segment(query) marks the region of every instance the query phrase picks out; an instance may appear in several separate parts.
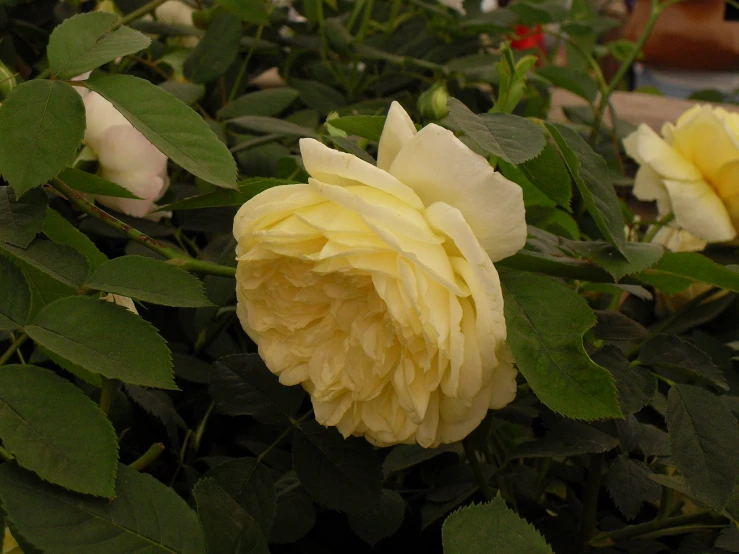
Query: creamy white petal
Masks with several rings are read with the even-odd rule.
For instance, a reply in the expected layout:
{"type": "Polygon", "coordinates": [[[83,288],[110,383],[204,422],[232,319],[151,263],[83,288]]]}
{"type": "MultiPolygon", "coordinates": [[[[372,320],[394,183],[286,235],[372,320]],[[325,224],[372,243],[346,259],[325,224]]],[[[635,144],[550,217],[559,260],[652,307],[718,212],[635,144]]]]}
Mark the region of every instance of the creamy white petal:
{"type": "Polygon", "coordinates": [[[697,168],[677,150],[671,146],[646,124],[641,124],[636,131],[632,133],[623,141],[626,153],[641,165],[647,165],[664,178],[676,180],[693,180],[700,179],[701,175],[697,168]]]}
{"type": "Polygon", "coordinates": [[[437,202],[444,202],[458,209],[493,262],[512,255],[524,246],[527,235],[522,189],[495,171],[483,157],[473,152],[448,130],[432,124],[422,129],[397,155],[389,172],[407,185],[413,188],[427,206],[437,202]]]}
{"type": "Polygon", "coordinates": [[[711,242],[722,242],[732,240],[736,235],[736,231],[733,226],[726,208],[712,187],[703,180],[689,182],[665,180],[665,186],[668,192],[672,206],[676,224],[690,232],[698,238],[711,242]]]}
{"type": "Polygon", "coordinates": [[[85,142],[98,154],[100,147],[99,142],[105,132],[110,128],[115,126],[132,127],[126,118],[107,100],[94,91],[85,96],[83,101],[85,106],[86,114],[86,119],[85,142]]]}
{"type": "Polygon", "coordinates": [[[394,101],[390,107],[378,146],[377,167],[388,172],[398,152],[418,133],[409,115],[397,101],[394,101]]]}
{"type": "Polygon", "coordinates": [[[306,170],[313,178],[328,184],[342,186],[349,186],[361,184],[381,190],[396,197],[400,200],[417,209],[423,209],[423,203],[412,189],[385,171],[373,165],[350,154],[331,149],[314,139],[302,138],[300,142],[300,148],[306,170]]]}
{"type": "Polygon", "coordinates": [[[697,238],[688,231],[675,226],[665,225],[659,229],[652,239],[651,243],[663,245],[669,250],[675,252],[698,252],[704,250],[707,245],[707,241],[697,238]]]}

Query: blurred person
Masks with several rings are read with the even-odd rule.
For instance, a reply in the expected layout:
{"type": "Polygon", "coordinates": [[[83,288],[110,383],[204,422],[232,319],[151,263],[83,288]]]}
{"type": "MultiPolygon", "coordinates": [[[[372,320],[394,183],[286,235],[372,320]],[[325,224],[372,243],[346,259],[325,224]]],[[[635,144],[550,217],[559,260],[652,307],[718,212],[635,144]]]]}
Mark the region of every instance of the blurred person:
{"type": "MultiPolygon", "coordinates": [[[[723,0],[684,0],[679,3],[664,9],[643,49],[643,60],[634,66],[634,88],[654,87],[667,96],[688,99],[693,93],[703,90],[716,90],[725,96],[734,94],[739,88],[739,13],[739,9],[723,0]]],[[[630,40],[637,41],[646,27],[651,7],[651,0],[627,0],[627,4],[632,10],[623,35],[630,40]]]]}

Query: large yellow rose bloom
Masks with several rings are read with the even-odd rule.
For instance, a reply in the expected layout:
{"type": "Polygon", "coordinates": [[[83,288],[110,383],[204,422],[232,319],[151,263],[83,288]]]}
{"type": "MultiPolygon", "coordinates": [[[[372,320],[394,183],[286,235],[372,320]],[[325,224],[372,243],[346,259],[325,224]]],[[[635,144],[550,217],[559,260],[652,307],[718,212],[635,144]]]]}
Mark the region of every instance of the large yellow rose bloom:
{"type": "Polygon", "coordinates": [[[337,427],[342,434],[363,436],[379,446],[416,442],[425,448],[460,440],[477,427],[489,408],[501,408],[513,400],[516,390],[516,374],[507,345],[501,286],[493,262],[513,254],[524,245],[527,233],[521,188],[495,172],[484,158],[472,152],[448,130],[432,124],[417,132],[408,114],[395,102],[390,110],[380,141],[377,166],[305,138],[300,145],[309,183],[271,188],[243,205],[236,216],[238,317],[269,368],[286,385],[301,384],[310,393],[318,423],[337,427]]]}
{"type": "Polygon", "coordinates": [[[675,124],[664,124],[661,137],[650,128],[643,124],[623,141],[627,154],[640,164],[633,190],[635,196],[641,200],[657,202],[660,216],[674,213],[676,226],[686,230],[699,239],[709,242],[724,242],[734,239],[739,228],[739,115],[707,106],[696,106],[682,115],[675,124]]]}

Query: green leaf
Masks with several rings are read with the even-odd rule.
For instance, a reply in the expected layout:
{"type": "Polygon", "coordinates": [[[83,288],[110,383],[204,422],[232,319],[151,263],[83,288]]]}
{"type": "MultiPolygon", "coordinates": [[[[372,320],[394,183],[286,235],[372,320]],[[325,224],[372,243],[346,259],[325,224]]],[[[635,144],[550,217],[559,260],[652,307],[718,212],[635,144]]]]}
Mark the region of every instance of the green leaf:
{"type": "Polygon", "coordinates": [[[330,86],[318,81],[313,80],[295,79],[290,79],[289,84],[299,92],[301,100],[309,107],[314,109],[323,115],[327,115],[347,104],[346,98],[339,92],[330,86]]]}
{"type": "Polygon", "coordinates": [[[691,343],[673,335],[660,334],[650,338],[643,344],[639,353],[638,362],[642,364],[680,370],[694,378],[714,385],[728,391],[730,387],[721,371],[714,363],[710,356],[691,343]]]}
{"type": "Polygon", "coordinates": [[[80,493],[112,498],[115,492],[115,478],[118,468],[118,444],[114,428],[100,409],[77,387],[47,370],[32,366],[11,365],[0,368],[0,435],[6,448],[14,455],[19,465],[36,473],[45,480],[80,493]]]}
{"type": "Polygon", "coordinates": [[[317,517],[315,505],[308,495],[301,487],[294,472],[289,472],[280,479],[277,485],[278,493],[277,509],[269,539],[270,543],[279,544],[287,544],[298,541],[310,532],[316,522],[317,517]]]}
{"type": "Polygon", "coordinates": [[[719,264],[700,254],[688,252],[666,252],[660,261],[653,267],[637,275],[638,279],[659,289],[669,294],[675,294],[687,288],[691,282],[701,282],[736,292],[739,292],[739,272],[719,264]]]}
{"type": "Polygon", "coordinates": [[[598,94],[598,88],[594,80],[590,78],[588,74],[566,67],[561,67],[552,65],[541,68],[537,70],[538,74],[546,79],[555,86],[569,91],[593,104],[598,94]]]}
{"type": "Polygon", "coordinates": [[[227,119],[236,118],[242,116],[252,115],[273,117],[277,116],[293,104],[299,95],[298,91],[289,87],[279,87],[281,88],[267,89],[246,94],[237,98],[220,109],[217,114],[220,119],[227,119]]]}
{"type": "Polygon", "coordinates": [[[87,288],[113,293],[156,304],[178,307],[202,307],[213,306],[205,296],[202,281],[177,267],[149,257],[139,256],[121,256],[102,264],[89,278],[85,284],[87,288]]]}
{"type": "Polygon", "coordinates": [[[329,508],[350,514],[364,512],[380,507],[383,477],[380,465],[373,448],[366,440],[352,437],[344,439],[335,428],[325,428],[312,421],[303,424],[294,434],[293,445],[293,466],[303,486],[315,501],[329,508]]]}
{"type": "Polygon", "coordinates": [[[85,129],[85,109],[80,95],[68,84],[60,81],[32,80],[18,86],[0,108],[0,135],[4,138],[0,143],[0,172],[19,197],[31,189],[43,184],[55,176],[72,161],[83,138],[85,129]]]}
{"type": "Polygon", "coordinates": [[[566,166],[553,145],[547,144],[540,154],[532,159],[520,164],[520,168],[529,180],[534,185],[549,198],[558,204],[570,210],[570,205],[572,194],[572,187],[570,177],[566,166]]]}
{"type": "Polygon", "coordinates": [[[507,7],[518,16],[525,25],[533,25],[557,22],[566,19],[569,14],[569,9],[562,0],[518,0],[507,7]]]}
{"type": "Polygon", "coordinates": [[[271,373],[258,354],[237,354],[220,358],[215,365],[213,375],[210,382],[210,392],[213,399],[222,411],[232,416],[249,415],[263,423],[284,423],[296,415],[304,397],[304,390],[298,386],[288,387],[279,383],[278,377],[271,373]]]}
{"type": "Polygon", "coordinates": [[[401,495],[392,490],[384,489],[380,503],[378,507],[365,513],[348,516],[348,523],[353,532],[369,545],[373,547],[383,539],[393,536],[400,528],[404,520],[406,504],[401,495]]]}
{"type": "Polygon", "coordinates": [[[113,303],[82,296],[60,299],[45,307],[25,329],[32,339],[51,352],[93,373],[132,384],[167,389],[177,389],[173,379],[171,356],[165,342],[159,335],[154,327],[137,315],[113,303]]]}
{"type": "Polygon", "coordinates": [[[253,132],[278,134],[286,136],[307,137],[316,137],[316,133],[312,130],[288,121],[276,118],[254,115],[248,115],[229,120],[228,123],[243,130],[253,132]]]}
{"type": "Polygon", "coordinates": [[[86,235],[81,232],[56,211],[52,209],[48,209],[43,223],[42,232],[55,243],[69,246],[84,256],[93,271],[108,260],[108,259],[95,245],[86,235]]]}
{"type": "Polygon", "coordinates": [[[25,195],[19,201],[11,188],[3,185],[0,189],[0,240],[22,248],[26,248],[40,231],[48,203],[46,195],[43,190],[36,190],[25,195]]]}
{"type": "Polygon", "coordinates": [[[593,310],[599,320],[594,330],[595,337],[602,340],[613,341],[621,341],[642,340],[646,338],[648,334],[647,329],[634,320],[619,312],[604,310],[593,310]]]}
{"type": "Polygon", "coordinates": [[[155,554],[205,554],[206,550],[201,529],[194,511],[173,491],[149,475],[139,473],[123,465],[119,467],[114,500],[110,501],[73,493],[43,482],[33,475],[10,464],[3,464],[0,468],[0,499],[7,515],[6,521],[14,534],[26,540],[42,551],[57,554],[129,554],[136,552],[155,554]]]}
{"type": "Polygon", "coordinates": [[[567,420],[563,420],[552,428],[552,429],[544,438],[522,443],[511,450],[507,455],[511,458],[546,458],[575,456],[592,453],[604,453],[612,450],[619,445],[619,441],[614,437],[582,422],[567,420]]]}
{"type": "Polygon", "coordinates": [[[24,326],[28,317],[31,301],[31,294],[29,286],[22,271],[4,256],[0,255],[0,289],[0,330],[14,330],[24,326]]]}
{"type": "Polygon", "coordinates": [[[646,502],[657,502],[660,498],[661,486],[649,477],[653,472],[643,463],[625,456],[619,456],[611,465],[605,478],[605,484],[615,504],[627,520],[632,520],[636,518],[642,505],[646,502]]]}
{"type": "Polygon", "coordinates": [[[649,403],[656,393],[658,384],[655,376],[643,368],[631,364],[625,354],[615,346],[608,345],[593,354],[593,360],[610,371],[614,378],[618,394],[618,401],[623,413],[628,414],[636,413],[649,403]]]}
{"type": "Polygon", "coordinates": [[[719,511],[724,507],[737,482],[739,474],[739,424],[725,405],[714,395],[700,388],[688,385],[676,385],[671,388],[668,397],[667,421],[670,438],[672,460],[684,478],[687,484],[697,497],[719,511]]]}
{"type": "Polygon", "coordinates": [[[223,489],[254,520],[261,531],[268,537],[275,516],[276,506],[275,484],[269,471],[257,458],[240,458],[220,464],[208,471],[202,478],[215,480],[223,489]]]}
{"type": "Polygon", "coordinates": [[[69,18],[56,27],[49,38],[47,53],[52,77],[60,79],[68,79],[92,70],[121,56],[132,54],[148,47],[151,42],[150,38],[139,32],[124,26],[110,33],[108,31],[118,18],[115,14],[103,12],[92,12],[75,15],[69,18]]]}
{"type": "Polygon", "coordinates": [[[431,459],[441,454],[450,450],[450,445],[441,445],[436,448],[424,448],[416,444],[408,445],[402,444],[393,447],[383,461],[383,472],[386,477],[394,472],[404,470],[431,459]]]}
{"type": "Polygon", "coordinates": [[[133,199],[141,199],[139,197],[123,187],[113,182],[93,174],[73,168],[65,168],[57,177],[57,178],[76,191],[97,195],[109,196],[133,199]]]}
{"type": "Polygon", "coordinates": [[[486,504],[473,504],[457,510],[445,520],[442,529],[442,540],[445,554],[511,554],[515,553],[538,554],[552,554],[552,550],[536,529],[529,523],[507,507],[505,501],[499,496],[486,504]]]}
{"type": "Polygon", "coordinates": [[[622,416],[617,400],[616,386],[610,373],[593,362],[585,351],[582,340],[584,333],[596,324],[596,318],[584,299],[568,287],[539,275],[506,271],[500,278],[503,284],[505,316],[508,327],[508,341],[519,369],[540,400],[554,411],[575,419],[617,418],[622,416]]]}
{"type": "MultiPolygon", "coordinates": [[[[95,76],[83,82],[86,87],[100,94],[114,105],[117,110],[137,129],[162,152],[184,169],[210,183],[227,188],[234,188],[237,170],[235,161],[228,149],[218,138],[207,123],[194,111],[169,93],[145,80],[128,75],[95,76]]],[[[3,113],[0,108],[0,120],[3,113]]]]}
{"type": "Polygon", "coordinates": [[[374,116],[360,115],[358,116],[349,116],[332,119],[329,122],[330,125],[344,131],[350,135],[355,135],[379,143],[386,120],[386,116],[374,116]]]}
{"type": "Polygon", "coordinates": [[[185,61],[183,67],[185,77],[196,83],[208,83],[225,74],[238,56],[242,31],[242,25],[240,19],[228,13],[221,13],[214,18],[203,38],[185,61]]]}
{"type": "Polygon", "coordinates": [[[449,98],[447,105],[450,114],[444,119],[444,124],[448,125],[453,131],[462,131],[478,150],[487,155],[497,156],[512,164],[517,165],[532,159],[539,155],[546,145],[546,139],[538,126],[524,118],[518,116],[500,113],[476,115],[461,102],[454,98],[449,98]]]}
{"type": "Polygon", "coordinates": [[[240,206],[258,194],[270,188],[277,186],[293,184],[294,182],[282,179],[254,177],[238,182],[238,190],[217,190],[213,192],[191,197],[160,207],[155,211],[167,211],[195,209],[230,206],[240,206]]]}
{"type": "Polygon", "coordinates": [[[270,554],[266,538],[256,521],[240,506],[229,495],[215,479],[203,478],[194,487],[193,492],[209,553],[216,554],[270,554]]]}
{"type": "Polygon", "coordinates": [[[84,256],[71,247],[54,243],[46,240],[36,239],[25,249],[18,248],[7,244],[0,243],[0,250],[4,250],[15,258],[39,270],[48,276],[71,288],[77,289],[82,286],[89,273],[89,266],[84,256]]]}
{"type": "Polygon", "coordinates": [[[215,0],[215,3],[236,14],[245,22],[257,24],[269,24],[269,15],[264,0],[215,0]]]}
{"type": "Polygon", "coordinates": [[[562,241],[564,246],[570,251],[580,255],[601,267],[610,273],[616,282],[627,275],[640,272],[656,264],[665,253],[665,249],[660,245],[648,243],[626,243],[623,249],[624,255],[615,246],[603,241],[562,241]]]}
{"type": "Polygon", "coordinates": [[[612,185],[605,160],[597,154],[591,148],[577,132],[564,125],[547,123],[546,127],[556,143],[572,177],[576,184],[588,211],[607,240],[613,244],[624,254],[626,242],[623,218],[615,191],[612,185]]]}
{"type": "Polygon", "coordinates": [[[339,136],[335,136],[331,137],[327,137],[334,145],[336,147],[355,156],[372,165],[376,165],[376,160],[369,155],[366,151],[361,148],[352,140],[348,138],[339,136]]]}
{"type": "Polygon", "coordinates": [[[176,409],[169,395],[163,391],[153,390],[133,385],[125,385],[124,389],[133,402],[139,406],[147,413],[161,421],[174,448],[179,445],[178,429],[187,430],[187,424],[179,414],[176,409]]]}

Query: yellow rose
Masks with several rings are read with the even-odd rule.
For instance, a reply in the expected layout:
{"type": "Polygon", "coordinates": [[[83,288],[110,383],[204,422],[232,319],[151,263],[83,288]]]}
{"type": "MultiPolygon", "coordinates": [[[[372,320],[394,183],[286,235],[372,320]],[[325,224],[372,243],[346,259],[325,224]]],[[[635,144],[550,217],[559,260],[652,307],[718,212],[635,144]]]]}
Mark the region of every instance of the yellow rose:
{"type": "Polygon", "coordinates": [[[633,191],[637,198],[648,201],[656,200],[660,217],[673,212],[676,225],[702,240],[709,242],[722,242],[734,239],[739,227],[739,115],[706,106],[696,106],[682,115],[675,125],[667,122],[662,129],[662,137],[643,124],[624,140],[626,152],[640,164],[633,191]]]}
{"type": "Polygon", "coordinates": [[[508,348],[500,282],[493,262],[511,255],[524,246],[527,232],[521,188],[494,171],[484,158],[474,153],[448,130],[432,124],[417,132],[407,112],[393,102],[380,141],[377,167],[352,155],[335,151],[312,139],[302,139],[300,145],[309,183],[271,188],[243,205],[236,216],[238,317],[271,371],[286,385],[302,384],[311,395],[317,422],[336,427],[344,436],[361,435],[378,446],[415,442],[425,447],[461,440],[479,424],[489,408],[501,408],[513,400],[516,390],[516,374],[508,348]]]}

